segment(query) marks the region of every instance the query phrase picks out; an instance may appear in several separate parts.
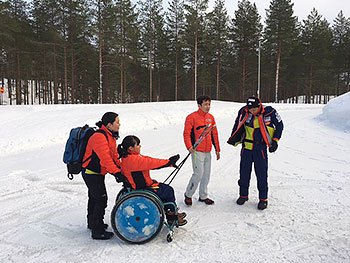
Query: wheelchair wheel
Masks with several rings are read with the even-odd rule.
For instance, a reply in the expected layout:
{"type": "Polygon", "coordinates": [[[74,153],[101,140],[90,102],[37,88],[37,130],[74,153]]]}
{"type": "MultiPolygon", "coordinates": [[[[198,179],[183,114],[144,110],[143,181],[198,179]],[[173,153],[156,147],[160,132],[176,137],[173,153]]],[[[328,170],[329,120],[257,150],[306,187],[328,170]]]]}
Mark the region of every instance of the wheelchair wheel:
{"type": "Polygon", "coordinates": [[[118,200],[111,213],[111,223],[114,231],[118,237],[125,241],[130,243],[141,244],[151,241],[159,233],[163,226],[164,222],[164,211],[161,200],[151,192],[143,191],[134,191],[124,195],[118,200]]]}

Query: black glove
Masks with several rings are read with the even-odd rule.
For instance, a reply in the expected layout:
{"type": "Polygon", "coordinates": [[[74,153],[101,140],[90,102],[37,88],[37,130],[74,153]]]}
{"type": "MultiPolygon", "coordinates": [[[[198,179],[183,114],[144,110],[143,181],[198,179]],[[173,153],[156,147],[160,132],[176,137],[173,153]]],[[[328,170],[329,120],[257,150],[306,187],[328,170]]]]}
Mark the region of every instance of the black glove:
{"type": "Polygon", "coordinates": [[[269,148],[269,152],[272,153],[276,151],[278,147],[278,145],[277,141],[273,140],[269,148]]]}
{"type": "Polygon", "coordinates": [[[118,183],[124,182],[127,181],[124,175],[120,172],[114,174],[113,175],[118,183]]]}
{"type": "Polygon", "coordinates": [[[169,164],[176,168],[177,168],[176,162],[179,160],[180,156],[178,153],[177,155],[171,156],[169,159],[169,164]]]}

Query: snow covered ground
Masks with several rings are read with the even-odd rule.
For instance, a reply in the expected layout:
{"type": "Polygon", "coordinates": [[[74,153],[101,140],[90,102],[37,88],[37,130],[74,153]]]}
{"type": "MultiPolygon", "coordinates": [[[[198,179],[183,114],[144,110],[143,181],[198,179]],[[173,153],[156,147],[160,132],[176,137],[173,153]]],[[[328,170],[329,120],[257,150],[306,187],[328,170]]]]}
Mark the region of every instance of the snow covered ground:
{"type": "MultiPolygon", "coordinates": [[[[252,176],[250,200],[243,206],[236,205],[235,201],[238,196],[238,172],[240,147],[235,148],[226,144],[237,112],[243,104],[217,101],[212,101],[212,112],[216,118],[222,150],[221,159],[217,162],[213,157],[212,174],[209,186],[210,196],[216,203],[212,206],[197,202],[198,192],[196,193],[193,206],[189,208],[183,204],[183,193],[191,173],[191,161],[187,161],[171,185],[175,188],[179,206],[186,212],[189,223],[184,227],[176,229],[173,243],[167,243],[165,229],[152,241],[143,245],[126,244],[116,237],[107,241],[92,240],[86,226],[86,212],[87,190],[80,175],[71,181],[66,178],[66,168],[62,161],[65,142],[71,128],[87,123],[93,125],[107,111],[119,112],[121,121],[121,138],[129,134],[136,134],[141,140],[143,154],[165,159],[178,152],[183,159],[187,154],[182,139],[183,125],[186,115],[198,109],[195,101],[110,105],[75,105],[1,106],[0,169],[0,262],[192,262],[327,262],[334,263],[350,261],[350,93],[329,101],[329,105],[274,104],[286,126],[277,152],[269,155],[269,207],[263,211],[257,210],[256,178],[252,176]]],[[[109,174],[106,181],[109,198],[105,219],[108,224],[115,197],[121,188],[109,174]]],[[[173,169],[169,168],[152,172],[154,178],[162,182],[173,169]]]]}

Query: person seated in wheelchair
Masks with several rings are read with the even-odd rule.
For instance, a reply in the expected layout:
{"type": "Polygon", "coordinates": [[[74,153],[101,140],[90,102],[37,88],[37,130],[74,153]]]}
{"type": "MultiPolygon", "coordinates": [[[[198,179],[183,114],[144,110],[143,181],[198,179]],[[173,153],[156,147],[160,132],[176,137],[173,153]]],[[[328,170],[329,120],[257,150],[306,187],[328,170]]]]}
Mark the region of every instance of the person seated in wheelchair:
{"type": "MultiPolygon", "coordinates": [[[[127,183],[133,190],[144,189],[154,192],[159,197],[163,203],[173,203],[174,205],[165,204],[164,208],[166,213],[167,220],[169,224],[173,224],[177,221],[178,226],[182,226],[186,224],[188,220],[185,220],[186,214],[185,212],[179,212],[176,204],[174,190],[170,185],[158,182],[150,177],[150,170],[159,169],[167,167],[176,167],[176,161],[180,158],[179,154],[172,156],[168,159],[159,159],[141,155],[140,152],[141,147],[139,138],[133,135],[128,135],[123,139],[122,143],[118,145],[118,153],[121,160],[121,172],[124,176],[127,181],[127,183]]],[[[123,181],[123,179],[119,177],[119,181],[123,181]]]]}

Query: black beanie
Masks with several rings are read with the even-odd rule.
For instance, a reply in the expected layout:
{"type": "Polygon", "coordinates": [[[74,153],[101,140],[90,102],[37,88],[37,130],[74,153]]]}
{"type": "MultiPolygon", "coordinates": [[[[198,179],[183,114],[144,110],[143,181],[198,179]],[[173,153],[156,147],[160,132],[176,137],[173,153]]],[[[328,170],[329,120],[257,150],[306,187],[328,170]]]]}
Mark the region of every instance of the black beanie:
{"type": "Polygon", "coordinates": [[[117,113],[111,112],[106,112],[102,117],[101,121],[104,126],[107,126],[109,122],[110,123],[112,124],[115,120],[115,119],[118,115],[117,113]]]}
{"type": "Polygon", "coordinates": [[[256,97],[249,97],[247,101],[247,105],[248,109],[260,107],[260,99],[256,97]]]}

